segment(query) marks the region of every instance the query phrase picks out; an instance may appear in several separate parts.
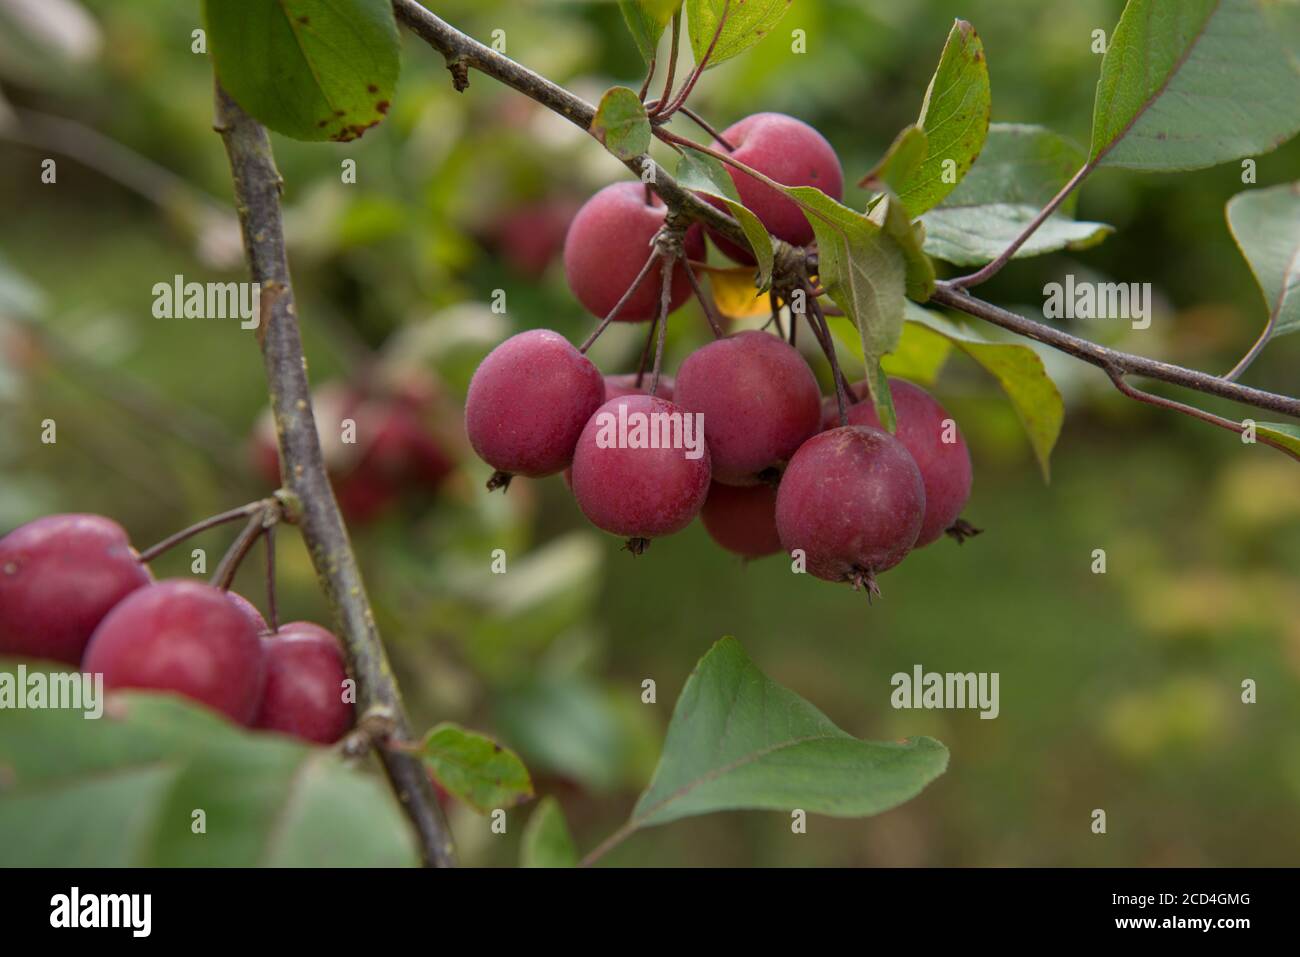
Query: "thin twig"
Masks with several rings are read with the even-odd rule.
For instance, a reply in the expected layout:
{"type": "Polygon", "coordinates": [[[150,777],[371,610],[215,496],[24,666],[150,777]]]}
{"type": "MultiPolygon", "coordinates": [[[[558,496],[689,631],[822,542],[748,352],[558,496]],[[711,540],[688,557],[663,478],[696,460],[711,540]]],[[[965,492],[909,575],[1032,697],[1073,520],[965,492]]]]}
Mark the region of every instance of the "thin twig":
{"type": "MultiPolygon", "coordinates": [[[[321,586],[329,602],[356,682],[359,726],[383,728],[397,740],[411,739],[410,727],[388,657],[379,636],[362,577],[327,476],[315,424],[305,360],[284,243],[279,177],[266,131],[217,86],[215,129],[221,134],[229,160],[251,278],[260,285],[262,316],[259,333],[277,429],[283,483],[321,586]]],[[[385,749],[378,739],[378,752],[398,801],[414,827],[423,861],[428,866],[451,866],[456,862],[451,834],[420,759],[385,749]]]]}
{"type": "Polygon", "coordinates": [[[690,118],[698,126],[711,136],[728,151],[734,152],[735,148],[723,135],[697,113],[683,104],[677,111],[690,118]]]}
{"type": "Polygon", "coordinates": [[[261,535],[266,531],[267,525],[265,507],[250,516],[244,528],[231,545],[219,563],[211,579],[212,585],[223,590],[229,589],[241,563],[261,535]]]}
{"type": "Polygon", "coordinates": [[[264,499],[244,505],[210,517],[177,532],[139,553],[138,560],[142,563],[148,563],[173,547],[204,531],[251,515],[268,505],[264,499]]]}
{"type": "Polygon", "coordinates": [[[641,284],[659,258],[659,254],[656,250],[651,252],[645,263],[631,284],[618,301],[600,322],[593,331],[579,347],[579,353],[585,353],[596,342],[599,337],[614,320],[641,284]]]}
{"type": "Polygon", "coordinates": [[[683,266],[694,293],[700,303],[709,324],[716,338],[722,338],[725,334],[720,318],[716,313],[714,304],[711,297],[704,292],[690,263],[683,258],[683,266]]]}
{"type": "Polygon", "coordinates": [[[644,103],[649,88],[655,74],[657,62],[657,57],[652,57],[649,63],[646,76],[640,89],[638,95],[638,99],[644,103]]]}
{"type": "Polygon", "coordinates": [[[1169,383],[1294,418],[1300,418],[1300,400],[1241,385],[1216,376],[1153,359],[1117,351],[1070,334],[1038,321],[1029,319],[979,299],[947,282],[938,282],[931,301],[976,317],[1046,345],[1106,370],[1112,369],[1169,383]]]}
{"type": "Polygon", "coordinates": [[[660,117],[670,117],[686,103],[700,77],[708,65],[727,20],[730,10],[731,0],[724,0],[724,6],[708,46],[703,56],[695,66],[677,97],[665,110],[660,112],[660,117]]]}
{"type": "Polygon", "coordinates": [[[266,576],[266,586],[268,613],[268,623],[272,633],[278,632],[279,628],[276,588],[276,574],[275,523],[271,523],[266,527],[265,534],[266,564],[265,568],[266,576]]]}
{"type": "Polygon", "coordinates": [[[951,285],[961,288],[970,288],[985,282],[997,273],[1013,258],[1016,253],[1068,197],[1090,172],[1094,165],[1090,162],[1082,166],[1063,188],[1048,203],[1008,246],[992,261],[976,272],[950,281],[951,285]]]}

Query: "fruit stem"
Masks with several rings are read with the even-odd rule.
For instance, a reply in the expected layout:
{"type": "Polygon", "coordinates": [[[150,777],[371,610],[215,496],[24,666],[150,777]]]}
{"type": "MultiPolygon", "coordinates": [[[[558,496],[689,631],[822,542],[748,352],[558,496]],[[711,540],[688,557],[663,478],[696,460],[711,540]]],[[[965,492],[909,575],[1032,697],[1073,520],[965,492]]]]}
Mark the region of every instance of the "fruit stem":
{"type": "Polygon", "coordinates": [[[672,280],[676,259],[670,254],[663,256],[660,304],[657,339],[654,364],[649,394],[656,397],[661,373],[666,340],[666,331],[671,304],[672,280]]]}
{"type": "Polygon", "coordinates": [[[647,93],[656,71],[657,61],[657,57],[652,56],[648,65],[647,74],[639,91],[638,96],[639,100],[644,104],[647,93]]]}
{"type": "MultiPolygon", "coordinates": [[[[610,311],[600,322],[595,329],[579,347],[578,351],[584,354],[614,320],[643,281],[659,257],[658,249],[652,251],[644,265],[627,290],[610,311]]],[[[665,275],[670,275],[672,270],[665,270],[665,275]]]]}
{"type": "Polygon", "coordinates": [[[706,317],[716,338],[722,338],[725,334],[720,319],[715,309],[715,305],[710,297],[705,294],[689,261],[683,259],[684,268],[695,295],[700,303],[706,317]]]}
{"type": "Polygon", "coordinates": [[[663,91],[648,117],[652,119],[660,115],[663,107],[668,104],[672,93],[672,87],[674,83],[680,45],[681,7],[673,15],[671,26],[672,33],[669,59],[663,91]]]}
{"type": "Polygon", "coordinates": [[[728,18],[731,0],[724,0],[724,6],[707,49],[692,71],[682,89],[674,101],[664,110],[657,110],[657,115],[664,118],[670,117],[676,112],[683,107],[709,62],[728,18]]]}
{"type": "Polygon", "coordinates": [[[279,624],[276,593],[276,563],[275,534],[276,522],[265,526],[266,570],[266,586],[268,610],[268,623],[273,634],[279,631],[279,624]]]}
{"type": "Polygon", "coordinates": [[[138,562],[145,564],[158,557],[173,547],[204,531],[248,516],[267,506],[269,500],[258,500],[210,517],[177,532],[138,554],[138,562]]]}
{"type": "Polygon", "coordinates": [[[241,563],[259,538],[276,519],[274,512],[267,508],[263,508],[253,514],[248,520],[244,528],[226,552],[213,575],[210,584],[225,591],[229,589],[241,563]]]}

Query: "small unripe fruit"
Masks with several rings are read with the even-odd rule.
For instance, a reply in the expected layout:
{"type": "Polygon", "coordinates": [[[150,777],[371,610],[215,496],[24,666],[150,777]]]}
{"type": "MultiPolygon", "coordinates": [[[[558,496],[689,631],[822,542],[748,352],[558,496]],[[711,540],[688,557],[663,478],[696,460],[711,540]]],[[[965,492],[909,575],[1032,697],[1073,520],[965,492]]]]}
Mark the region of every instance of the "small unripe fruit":
{"type": "Polygon", "coordinates": [[[337,638],[327,630],[310,622],[294,622],[285,625],[276,633],[262,638],[266,664],[266,680],[260,708],[253,726],[287,734],[322,744],[333,744],[353,726],[354,704],[344,701],[344,682],[347,677],[343,656],[337,638]]]}
{"type": "MultiPolygon", "coordinates": [[[[915,384],[893,377],[889,382],[895,408],[897,424],[895,436],[908,450],[920,470],[926,493],[926,513],[915,547],[920,547],[936,541],[954,524],[968,501],[972,482],[972,467],[967,445],[955,422],[933,396],[915,384]]],[[[848,409],[848,424],[880,428],[880,422],[864,384],[854,385],[854,391],[864,399],[848,409]]],[[[833,419],[838,423],[838,409],[833,419]]]]}
{"type": "Polygon", "coordinates": [[[746,487],[731,486],[713,482],[701,513],[701,520],[710,537],[723,548],[750,559],[774,554],[782,550],[775,517],[777,489],[767,483],[746,487]]]}
{"type": "Polygon", "coordinates": [[[925,492],[920,472],[905,447],[888,433],[864,426],[850,426],[819,433],[802,446],[788,465],[778,491],[776,519],[781,542],[786,552],[803,551],[809,573],[828,581],[847,581],[876,593],[874,576],[898,564],[912,548],[919,533],[925,511],[925,492]]]}
{"type": "Polygon", "coordinates": [[[821,420],[821,396],[815,377],[799,352],[777,336],[753,330],[710,342],[687,357],[677,372],[674,401],[688,411],[701,413],[711,455],[714,480],[725,484],[751,485],[772,477],[808,437],[819,431],[821,420]]]}
{"type": "MultiPolygon", "coordinates": [[[[818,131],[794,117],[777,113],[765,112],[746,117],[722,132],[723,138],[734,147],[731,157],[785,186],[813,186],[837,202],[843,195],[843,170],[834,149],[818,131]]],[[[781,192],[728,164],[727,170],[734,182],[743,205],[752,211],[772,235],[798,246],[806,245],[814,239],[813,229],[797,204],[781,192]]],[[[721,251],[738,262],[754,264],[751,252],[709,230],[721,251]]],[[[714,142],[713,149],[726,152],[721,142],[714,142]]],[[[721,201],[710,200],[721,208],[721,201]]]]}
{"type": "MultiPolygon", "coordinates": [[[[631,287],[652,252],[652,241],[665,222],[667,210],[660,197],[651,193],[647,204],[647,190],[640,182],[619,182],[603,188],[587,201],[572,220],[565,240],[564,257],[566,275],[572,293],[595,317],[604,318],[631,287]]],[[[631,322],[649,321],[659,314],[662,285],[662,263],[655,263],[616,316],[616,321],[631,322]]],[[[670,310],[678,308],[692,292],[683,265],[676,264],[671,281],[670,310]]],[[[693,226],[686,233],[683,240],[687,259],[704,259],[703,234],[693,226]]]]}
{"type": "Polygon", "coordinates": [[[479,456],[500,473],[489,487],[505,484],[511,474],[539,477],[563,471],[572,461],[575,446],[588,420],[604,401],[606,384],[596,367],[562,336],[550,330],[533,330],[513,336],[494,349],[481,363],[470,382],[465,411],[468,438],[479,456]]]}
{"type": "Polygon", "coordinates": [[[130,688],[175,692],[214,709],[241,724],[249,724],[257,712],[263,687],[265,665],[261,642],[255,627],[222,590],[193,581],[169,580],[147,586],[128,595],[98,625],[85,652],[82,671],[102,674],[106,689],[130,688]]]}
{"type": "Polygon", "coordinates": [[[77,665],[96,626],[126,595],[152,582],[148,568],[140,564],[122,527],[106,517],[87,514],[63,514],[41,517],[0,538],[0,654],[48,659],[77,665]]]}
{"type": "Polygon", "coordinates": [[[626,408],[627,420],[634,428],[638,422],[647,423],[646,429],[659,432],[663,424],[674,421],[663,416],[677,416],[678,423],[685,423],[687,413],[677,405],[659,398],[641,394],[615,398],[601,406],[584,428],[575,450],[571,480],[573,492],[582,512],[596,526],[608,532],[632,539],[634,552],[647,540],[675,533],[690,524],[703,505],[710,483],[710,459],[707,447],[696,435],[698,458],[688,457],[688,450],[680,447],[631,447],[637,440],[620,444],[615,433],[620,407],[626,408]]]}

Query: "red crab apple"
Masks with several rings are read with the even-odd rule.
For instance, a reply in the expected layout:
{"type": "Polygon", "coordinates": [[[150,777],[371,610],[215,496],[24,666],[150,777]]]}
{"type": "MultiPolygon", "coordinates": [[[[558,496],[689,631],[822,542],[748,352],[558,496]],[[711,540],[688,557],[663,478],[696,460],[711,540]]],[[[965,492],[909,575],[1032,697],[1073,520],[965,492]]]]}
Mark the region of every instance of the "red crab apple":
{"type": "MultiPolygon", "coordinates": [[[[597,318],[604,318],[631,287],[651,253],[652,240],[665,222],[666,208],[661,199],[639,182],[619,182],[601,189],[585,203],[571,222],[564,246],[565,272],[572,293],[597,318]]],[[[662,265],[656,262],[618,313],[615,321],[632,322],[649,321],[657,316],[661,299],[662,265]]],[[[676,264],[671,281],[670,311],[681,306],[692,292],[684,266],[676,264]]],[[[687,259],[703,260],[705,253],[702,232],[694,225],[685,233],[684,244],[687,259]]]]}
{"type": "Polygon", "coordinates": [[[276,731],[321,744],[333,744],[351,728],[354,718],[354,704],[344,700],[344,681],[348,677],[338,639],[324,627],[308,622],[294,622],[282,626],[279,631],[262,639],[266,665],[266,680],[260,708],[254,723],[255,727],[276,731]]]}
{"type": "Polygon", "coordinates": [[[596,367],[560,334],[549,330],[531,330],[511,337],[491,351],[475,371],[468,389],[465,418],[468,439],[480,458],[497,470],[488,488],[504,487],[515,474],[536,478],[563,471],[572,461],[575,444],[588,420],[605,399],[606,384],[596,367]]]}
{"type": "Polygon", "coordinates": [[[727,484],[750,485],[761,482],[793,455],[802,443],[820,429],[822,410],[820,391],[812,371],[797,350],[775,335],[753,329],[711,342],[692,353],[683,362],[676,377],[674,401],[688,411],[701,413],[711,455],[714,480],[727,484]]]}
{"type": "Polygon", "coordinates": [[[803,551],[809,573],[828,581],[847,581],[877,594],[875,576],[901,562],[917,540],[925,512],[925,489],[917,465],[901,442],[881,430],[863,426],[847,426],[823,432],[808,440],[793,457],[781,480],[777,498],[776,519],[780,539],[787,552],[803,551]]]}
{"type": "Polygon", "coordinates": [[[648,447],[632,430],[644,426],[643,438],[660,431],[666,422],[670,431],[675,417],[682,429],[677,434],[685,439],[686,411],[672,402],[646,395],[616,397],[600,407],[585,426],[574,453],[571,481],[575,499],[587,519],[606,532],[628,538],[631,550],[639,552],[649,540],[677,532],[689,525],[702,508],[710,483],[710,460],[707,445],[696,436],[693,448],[680,447],[688,443],[656,442],[659,447],[648,447]],[[619,435],[621,418],[628,423],[625,437],[619,435]]]}
{"type": "MultiPolygon", "coordinates": [[[[723,131],[722,136],[734,149],[728,155],[783,186],[813,186],[837,202],[843,195],[843,170],[834,149],[816,129],[795,118],[781,113],[763,112],[746,117],[723,131]]],[[[727,169],[735,184],[742,203],[756,215],[771,234],[796,246],[808,245],[814,237],[812,228],[797,204],[778,190],[729,165],[727,169]]],[[[710,234],[720,249],[733,260],[751,266],[755,261],[750,252],[710,230],[710,234]]],[[[714,141],[713,150],[728,152],[721,142],[714,141]]],[[[709,200],[725,210],[720,200],[709,200]]]]}
{"type": "Polygon", "coordinates": [[[775,517],[777,489],[767,483],[745,487],[731,486],[713,482],[701,513],[701,520],[710,537],[723,548],[748,559],[759,558],[782,551],[775,517]]]}
{"type": "Polygon", "coordinates": [[[244,725],[252,722],[262,694],[265,666],[262,646],[255,626],[221,589],[193,581],[167,580],[141,588],[128,595],[100,622],[89,642],[82,664],[83,672],[102,673],[106,689],[132,688],[174,692],[205,705],[244,725]]]}
{"type": "MultiPolygon", "coordinates": [[[[972,468],[968,448],[959,428],[940,403],[924,389],[905,380],[892,377],[889,382],[897,419],[895,437],[906,447],[918,466],[925,486],[927,511],[915,547],[921,547],[937,540],[955,523],[969,499],[972,482],[972,468]]],[[[865,383],[858,383],[851,388],[859,401],[849,408],[847,417],[849,425],[862,425],[880,428],[880,423],[865,383]]],[[[839,424],[838,408],[833,398],[828,406],[825,423],[828,428],[839,424]]]]}
{"type": "Polygon", "coordinates": [[[153,581],[148,568],[140,563],[122,527],[106,517],[89,514],[60,514],[41,517],[18,528],[0,539],[0,654],[49,659],[77,665],[96,626],[127,595],[153,581]]]}

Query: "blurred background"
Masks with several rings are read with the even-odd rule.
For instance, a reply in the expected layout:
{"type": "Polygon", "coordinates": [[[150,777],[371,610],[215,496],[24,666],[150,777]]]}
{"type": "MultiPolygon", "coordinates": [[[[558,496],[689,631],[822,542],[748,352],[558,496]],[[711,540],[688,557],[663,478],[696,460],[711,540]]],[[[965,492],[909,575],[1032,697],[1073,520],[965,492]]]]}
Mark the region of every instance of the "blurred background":
{"type": "MultiPolygon", "coordinates": [[[[882,602],[791,573],[781,557],[747,564],[715,547],[698,524],[635,559],[582,519],[561,478],[516,482],[505,497],[482,489],[489,470],[467,454],[458,409],[476,362],[509,333],[542,325],[580,341],[595,323],[568,293],[557,256],[571,212],[593,191],[627,172],[582,133],[479,74],[457,95],[438,55],[405,35],[403,75],[388,121],[351,144],[304,144],[272,137],[283,175],[291,259],[312,380],[378,404],[403,401],[453,468],[430,468],[400,485],[366,485],[356,462],[342,465],[356,548],[418,728],[446,718],[493,733],[523,756],[541,792],[559,797],[584,852],[620,823],[652,772],[675,697],[697,658],[721,635],[735,635],[762,669],[861,738],[936,735],[952,751],[949,772],[906,806],[867,821],[812,818],[806,835],[792,835],[785,814],[731,813],[684,821],[634,836],[607,860],[632,865],[1286,865],[1300,857],[1300,487],[1294,461],[1221,431],[1120,398],[1098,370],[1045,354],[1067,402],[1067,421],[1045,484],[1015,414],[992,380],[961,356],[950,359],[936,391],[966,432],[977,470],[968,518],[987,532],[962,547],[944,539],[884,577],[882,602]],[[919,664],[929,671],[999,671],[1002,713],[893,711],[889,676],[919,664]],[[490,574],[492,549],[507,549],[508,574],[490,574]],[[1090,833],[1092,809],[1107,810],[1108,834],[1090,833]],[[639,702],[643,679],[657,681],[658,704],[639,702]],[[1258,704],[1240,703],[1245,678],[1258,682],[1258,704]],[[1095,548],[1107,550],[1107,575],[1090,573],[1095,548]],[[356,160],[356,184],[340,182],[346,159],[356,160]]],[[[154,283],[245,279],[224,153],[211,128],[211,62],[190,49],[200,16],[197,0],[0,0],[0,530],[52,511],[97,511],[118,519],[141,548],[194,521],[267,493],[266,455],[253,438],[267,393],[255,337],[232,321],[153,318],[154,283]],[[41,420],[57,421],[58,443],[41,444],[41,420]],[[57,183],[40,182],[43,159],[57,161],[57,183]]],[[[748,54],[707,73],[691,103],[720,128],[757,110],[787,111],[817,126],[835,145],[854,183],[916,114],[954,16],[969,18],[983,37],[992,76],[995,121],[1041,123],[1087,146],[1098,63],[1090,33],[1115,26],[1121,0],[799,0],[778,29],[748,54]],[[790,51],[791,29],[806,30],[807,54],[790,51]]],[[[1239,165],[1161,177],[1103,170],[1086,183],[1078,215],[1119,229],[1101,248],[1015,263],[982,290],[989,299],[1040,317],[1043,285],[1065,275],[1154,284],[1157,315],[1144,333],[1121,322],[1075,322],[1080,335],[1209,371],[1227,370],[1255,339],[1266,318],[1262,297],[1224,224],[1223,204],[1243,187],[1239,165]]],[[[614,3],[457,1],[431,4],[442,17],[486,42],[500,29],[509,55],[594,101],[611,84],[638,86],[644,68],[614,3]]],[[[327,620],[305,552],[292,533],[279,536],[282,617],[327,620]]],[[[510,835],[494,838],[484,819],[453,805],[452,822],[467,863],[512,864],[527,806],[511,812],[510,835]]],[[[1276,341],[1244,378],[1254,386],[1296,394],[1300,337],[1276,341]]],[[[604,372],[634,371],[644,329],[614,327],[592,352],[604,372]]],[[[709,333],[694,302],[673,316],[667,372],[709,333]]],[[[1296,178],[1300,142],[1257,159],[1260,186],[1296,178]]],[[[158,576],[191,574],[185,548],[155,563],[158,576]]],[[[247,567],[236,587],[263,606],[258,569],[247,567]]],[[[214,564],[233,532],[199,537],[214,564]]],[[[1239,418],[1250,413],[1201,399],[1206,408],[1239,418]]]]}

